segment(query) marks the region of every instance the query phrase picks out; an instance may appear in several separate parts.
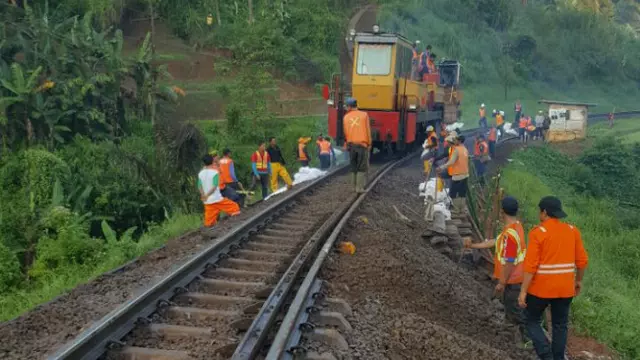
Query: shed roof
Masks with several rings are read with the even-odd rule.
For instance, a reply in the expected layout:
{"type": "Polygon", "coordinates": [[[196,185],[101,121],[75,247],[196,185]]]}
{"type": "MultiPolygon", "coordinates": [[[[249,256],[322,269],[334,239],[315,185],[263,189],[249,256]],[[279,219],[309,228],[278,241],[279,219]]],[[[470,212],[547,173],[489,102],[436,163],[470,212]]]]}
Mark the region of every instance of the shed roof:
{"type": "Polygon", "coordinates": [[[546,100],[542,99],[544,100],[539,100],[538,103],[551,104],[565,105],[578,106],[594,107],[598,104],[588,103],[574,102],[562,101],[546,100]]]}

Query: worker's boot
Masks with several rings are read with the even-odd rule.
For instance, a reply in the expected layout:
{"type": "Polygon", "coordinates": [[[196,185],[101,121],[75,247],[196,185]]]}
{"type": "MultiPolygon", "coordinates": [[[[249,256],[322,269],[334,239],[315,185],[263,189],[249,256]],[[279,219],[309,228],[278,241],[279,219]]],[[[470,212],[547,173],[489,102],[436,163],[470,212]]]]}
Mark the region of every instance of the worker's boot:
{"type": "Polygon", "coordinates": [[[363,172],[358,172],[356,175],[356,193],[364,193],[365,191],[365,173],[363,172]]]}
{"type": "Polygon", "coordinates": [[[451,212],[452,213],[452,217],[455,217],[460,218],[464,216],[465,199],[463,198],[456,198],[454,199],[453,200],[453,208],[451,212]]]}
{"type": "Polygon", "coordinates": [[[352,173],[352,182],[354,190],[357,194],[358,189],[357,174],[359,173],[354,173],[356,172],[352,173]]]}

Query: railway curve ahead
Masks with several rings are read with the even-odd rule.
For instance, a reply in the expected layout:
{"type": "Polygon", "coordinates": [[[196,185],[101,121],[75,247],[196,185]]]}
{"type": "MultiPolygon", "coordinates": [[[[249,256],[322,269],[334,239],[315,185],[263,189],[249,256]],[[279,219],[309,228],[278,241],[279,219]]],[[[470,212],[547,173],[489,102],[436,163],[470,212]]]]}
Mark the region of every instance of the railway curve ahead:
{"type": "MultiPolygon", "coordinates": [[[[220,359],[254,359],[272,331],[281,310],[297,286],[296,280],[305,274],[307,265],[316,257],[319,248],[351,204],[359,198],[351,192],[352,186],[347,180],[340,184],[325,181],[332,176],[326,176],[299,188],[292,196],[278,200],[212,245],[205,249],[138,296],[124,303],[58,351],[50,359],[220,359]],[[323,195],[324,203],[318,202],[313,194],[323,195]],[[329,191],[336,195],[326,200],[329,191]]],[[[372,163],[370,174],[375,173],[374,182],[380,178],[382,172],[399,162],[372,163]]],[[[346,168],[341,167],[330,174],[341,172],[346,168]]]]}

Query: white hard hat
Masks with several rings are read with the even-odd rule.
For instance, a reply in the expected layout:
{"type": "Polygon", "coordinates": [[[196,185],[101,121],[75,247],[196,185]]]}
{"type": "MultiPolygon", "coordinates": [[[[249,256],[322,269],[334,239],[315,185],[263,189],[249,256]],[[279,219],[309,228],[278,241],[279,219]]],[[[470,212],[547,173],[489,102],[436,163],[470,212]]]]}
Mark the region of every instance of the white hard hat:
{"type": "Polygon", "coordinates": [[[484,108],[485,106],[484,102],[483,104],[482,102],[481,107],[484,108]]]}
{"type": "Polygon", "coordinates": [[[500,114],[503,115],[504,115],[504,111],[500,111],[500,114]]]}
{"type": "Polygon", "coordinates": [[[434,127],[430,125],[429,125],[426,130],[427,132],[434,131],[434,127]]]}
{"type": "Polygon", "coordinates": [[[493,113],[497,113],[497,110],[495,109],[493,109],[493,113]]]}

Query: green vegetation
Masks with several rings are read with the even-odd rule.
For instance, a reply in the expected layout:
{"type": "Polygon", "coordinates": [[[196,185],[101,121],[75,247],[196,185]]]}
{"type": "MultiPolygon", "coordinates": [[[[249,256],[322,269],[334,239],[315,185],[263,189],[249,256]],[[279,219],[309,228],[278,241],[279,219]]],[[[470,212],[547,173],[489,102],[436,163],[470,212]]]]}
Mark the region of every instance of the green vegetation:
{"type": "Polygon", "coordinates": [[[569,216],[566,221],[576,225],[581,231],[590,257],[583,293],[575,300],[573,310],[573,324],[578,330],[604,342],[621,353],[624,358],[637,359],[640,355],[640,345],[637,340],[637,335],[640,331],[640,314],[637,310],[640,305],[640,242],[640,214],[636,206],[640,201],[640,144],[626,145],[607,137],[597,141],[577,159],[572,159],[548,147],[534,147],[519,151],[512,156],[513,162],[504,170],[502,178],[506,193],[518,197],[522,207],[522,215],[528,229],[538,222],[537,202],[544,196],[554,194],[562,200],[569,216]]]}
{"type": "Polygon", "coordinates": [[[588,127],[588,137],[594,139],[599,139],[607,137],[611,137],[622,140],[622,142],[629,143],[633,143],[640,142],[640,118],[635,118],[631,119],[624,119],[614,120],[614,128],[609,128],[608,122],[603,122],[588,127]]]}

